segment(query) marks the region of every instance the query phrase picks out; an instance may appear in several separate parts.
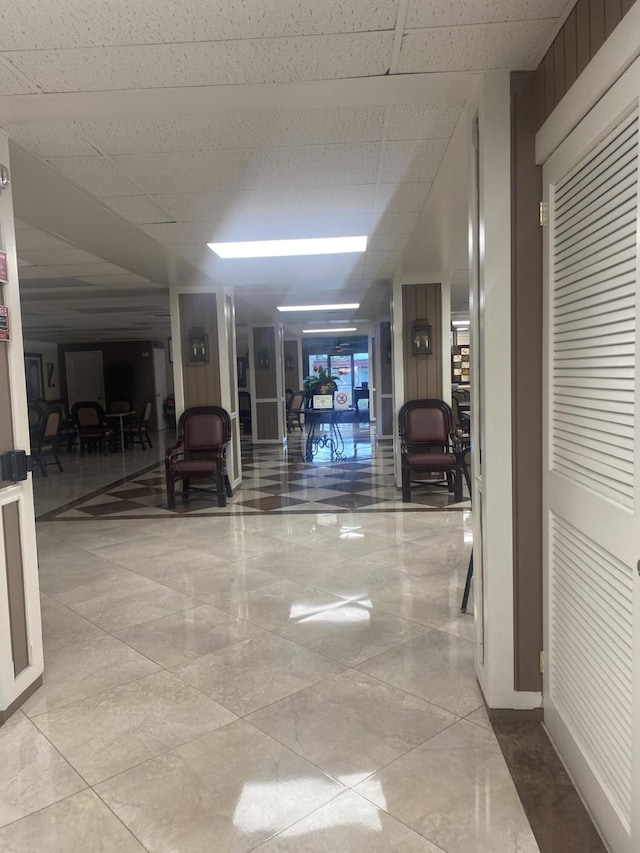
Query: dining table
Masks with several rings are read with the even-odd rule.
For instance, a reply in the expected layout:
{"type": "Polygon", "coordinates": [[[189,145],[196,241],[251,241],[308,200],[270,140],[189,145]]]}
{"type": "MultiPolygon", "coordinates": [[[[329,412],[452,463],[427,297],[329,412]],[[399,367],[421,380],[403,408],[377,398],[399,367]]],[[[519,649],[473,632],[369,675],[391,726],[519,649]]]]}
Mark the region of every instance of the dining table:
{"type": "Polygon", "coordinates": [[[124,422],[126,418],[130,418],[136,415],[136,411],[131,411],[127,412],[106,413],[106,417],[112,419],[119,419],[119,424],[120,450],[124,453],[124,422]]]}

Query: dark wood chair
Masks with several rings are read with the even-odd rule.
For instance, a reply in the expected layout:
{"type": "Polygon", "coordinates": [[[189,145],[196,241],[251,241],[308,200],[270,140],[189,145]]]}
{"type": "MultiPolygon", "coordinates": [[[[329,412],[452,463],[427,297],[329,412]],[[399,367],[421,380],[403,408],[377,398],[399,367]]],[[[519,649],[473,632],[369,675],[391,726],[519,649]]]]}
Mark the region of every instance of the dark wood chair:
{"type": "Polygon", "coordinates": [[[462,471],[461,448],[459,438],[454,428],[451,407],[445,402],[438,399],[419,399],[406,402],[400,410],[398,417],[401,451],[402,498],[404,502],[411,502],[411,486],[413,474],[438,474],[446,476],[449,488],[454,494],[454,499],[457,503],[462,500],[462,471]]]}
{"type": "Polygon", "coordinates": [[[32,437],[32,445],[31,452],[43,476],[47,476],[47,465],[57,465],[59,472],[63,471],[58,455],[58,445],[63,415],[62,409],[57,406],[50,406],[47,412],[42,416],[38,433],[32,437]],[[46,461],[47,454],[53,456],[53,461],[46,461]]]}
{"type": "Polygon", "coordinates": [[[178,442],[168,450],[165,459],[166,480],[168,504],[170,509],[175,509],[175,484],[178,480],[182,481],[183,498],[187,498],[191,480],[213,480],[216,485],[218,507],[226,507],[226,498],[233,496],[226,470],[225,451],[231,438],[231,420],[227,411],[218,406],[203,406],[185,409],[178,422],[178,442]]]}
{"type": "Polygon", "coordinates": [[[82,401],[73,404],[71,412],[72,419],[78,430],[81,455],[87,450],[95,448],[107,453],[109,444],[113,435],[112,431],[106,422],[104,410],[100,404],[94,401],[82,401]]]}
{"type": "Polygon", "coordinates": [[[147,400],[143,403],[142,414],[140,418],[131,417],[125,420],[124,427],[124,435],[125,445],[129,443],[133,445],[137,442],[141,445],[142,449],[146,451],[145,441],[151,449],[152,445],[148,430],[148,425],[152,410],[152,400],[147,400]]]}
{"type": "Polygon", "coordinates": [[[301,420],[301,410],[303,410],[305,405],[305,394],[303,390],[295,391],[287,404],[286,419],[287,432],[289,432],[297,426],[304,432],[301,420]]]}

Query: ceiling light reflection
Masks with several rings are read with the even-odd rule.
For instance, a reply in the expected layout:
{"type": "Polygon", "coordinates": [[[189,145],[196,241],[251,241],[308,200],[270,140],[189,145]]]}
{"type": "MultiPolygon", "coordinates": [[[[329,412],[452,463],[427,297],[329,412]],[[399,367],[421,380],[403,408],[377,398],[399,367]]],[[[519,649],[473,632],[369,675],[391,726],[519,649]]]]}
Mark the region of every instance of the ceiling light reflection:
{"type": "Polygon", "coordinates": [[[247,834],[261,832],[274,832],[282,827],[283,818],[293,819],[292,810],[292,802],[317,802],[328,799],[334,789],[334,783],[327,779],[300,776],[294,775],[287,779],[270,782],[250,782],[244,784],[233,815],[233,823],[238,829],[247,834]]]}

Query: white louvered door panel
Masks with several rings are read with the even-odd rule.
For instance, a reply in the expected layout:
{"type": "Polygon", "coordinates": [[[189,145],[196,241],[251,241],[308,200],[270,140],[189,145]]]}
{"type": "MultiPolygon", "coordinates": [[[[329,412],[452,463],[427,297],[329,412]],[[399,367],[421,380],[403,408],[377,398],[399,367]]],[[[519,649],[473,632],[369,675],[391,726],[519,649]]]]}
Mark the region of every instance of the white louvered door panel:
{"type": "Polygon", "coordinates": [[[543,174],[549,219],[545,229],[546,278],[545,374],[545,639],[547,655],[545,678],[545,717],[549,731],[614,853],[640,851],[639,817],[638,748],[632,733],[640,727],[638,582],[636,563],[640,557],[640,490],[638,378],[638,341],[639,125],[636,72],[621,80],[548,160],[543,174]]]}

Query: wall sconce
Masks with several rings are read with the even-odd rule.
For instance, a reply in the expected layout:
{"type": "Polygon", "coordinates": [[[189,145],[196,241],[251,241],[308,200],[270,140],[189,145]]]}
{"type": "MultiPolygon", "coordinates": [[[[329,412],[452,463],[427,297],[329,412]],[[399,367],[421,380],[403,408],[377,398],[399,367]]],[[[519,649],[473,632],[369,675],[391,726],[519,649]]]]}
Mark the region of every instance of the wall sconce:
{"type": "Polygon", "coordinates": [[[209,361],[209,354],[208,337],[205,333],[204,328],[198,327],[192,329],[188,336],[188,350],[190,363],[205,363],[209,361]]]}
{"type": "Polygon", "coordinates": [[[432,354],[432,347],[431,326],[424,320],[417,320],[412,329],[412,347],[413,355],[428,355],[432,354]]]}
{"type": "Polygon", "coordinates": [[[386,362],[390,364],[392,363],[392,344],[390,339],[387,343],[386,348],[386,362]]]}
{"type": "Polygon", "coordinates": [[[257,350],[257,368],[268,369],[270,366],[270,361],[269,352],[266,347],[262,347],[257,350]]]}
{"type": "Polygon", "coordinates": [[[289,356],[285,358],[285,369],[289,371],[293,370],[294,368],[294,359],[289,356]]]}

